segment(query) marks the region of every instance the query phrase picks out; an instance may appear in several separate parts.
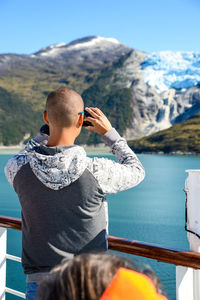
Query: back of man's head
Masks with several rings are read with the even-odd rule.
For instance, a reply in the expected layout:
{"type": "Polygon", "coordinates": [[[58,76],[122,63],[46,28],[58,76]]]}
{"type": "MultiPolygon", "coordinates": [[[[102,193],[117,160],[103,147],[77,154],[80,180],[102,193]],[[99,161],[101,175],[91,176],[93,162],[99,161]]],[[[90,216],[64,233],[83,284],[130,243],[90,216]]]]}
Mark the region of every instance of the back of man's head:
{"type": "Polygon", "coordinates": [[[46,109],[49,122],[53,125],[53,126],[62,128],[65,127],[71,127],[76,125],[77,116],[79,111],[80,113],[83,109],[83,101],[80,95],[74,91],[70,89],[66,88],[59,88],[48,95],[46,103],[46,109]]]}

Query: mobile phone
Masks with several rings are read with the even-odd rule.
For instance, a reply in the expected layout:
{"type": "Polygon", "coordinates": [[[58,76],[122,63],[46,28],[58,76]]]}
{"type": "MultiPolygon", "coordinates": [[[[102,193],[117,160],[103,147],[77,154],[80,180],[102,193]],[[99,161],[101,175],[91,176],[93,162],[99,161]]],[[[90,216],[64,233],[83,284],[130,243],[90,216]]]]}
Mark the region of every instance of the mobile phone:
{"type": "MultiPolygon", "coordinates": [[[[81,125],[85,127],[89,126],[93,126],[91,122],[87,121],[83,121],[83,125],[81,125]]],[[[88,111],[84,110],[84,118],[87,117],[91,117],[94,118],[92,116],[88,111]]]]}

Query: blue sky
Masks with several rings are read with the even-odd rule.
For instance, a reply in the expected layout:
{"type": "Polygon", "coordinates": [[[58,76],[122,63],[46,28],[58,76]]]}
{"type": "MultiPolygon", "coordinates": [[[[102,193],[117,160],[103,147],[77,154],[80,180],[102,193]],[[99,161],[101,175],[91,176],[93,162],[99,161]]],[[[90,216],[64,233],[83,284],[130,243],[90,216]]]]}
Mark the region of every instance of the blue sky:
{"type": "Polygon", "coordinates": [[[67,43],[73,40],[86,36],[97,35],[107,37],[113,37],[125,44],[142,51],[148,52],[165,50],[182,51],[200,51],[200,0],[127,0],[103,0],[99,1],[91,0],[31,0],[0,0],[0,53],[31,53],[35,52],[41,48],[53,44],[63,42],[67,43]]]}

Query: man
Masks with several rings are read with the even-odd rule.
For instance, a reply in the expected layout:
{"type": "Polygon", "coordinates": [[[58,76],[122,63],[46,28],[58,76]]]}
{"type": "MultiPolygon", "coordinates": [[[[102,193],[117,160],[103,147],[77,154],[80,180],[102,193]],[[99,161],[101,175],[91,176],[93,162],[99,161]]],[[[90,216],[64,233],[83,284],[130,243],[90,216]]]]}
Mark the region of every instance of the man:
{"type": "Polygon", "coordinates": [[[27,277],[27,299],[33,299],[31,292],[35,293],[38,283],[47,273],[51,268],[60,263],[63,255],[71,257],[80,253],[95,251],[103,251],[107,249],[107,205],[105,194],[118,192],[133,187],[142,181],[144,177],[144,169],[136,156],[112,126],[104,114],[97,108],[89,108],[85,109],[92,115],[84,119],[92,124],[86,128],[92,131],[101,134],[104,140],[118,159],[119,163],[103,158],[88,158],[83,148],[74,144],[75,138],[80,134],[84,118],[83,113],[84,105],[81,96],[74,91],[66,88],[61,88],[49,94],[46,104],[46,110],[43,115],[45,123],[49,125],[50,136],[43,128],[37,137],[29,142],[21,152],[9,160],[5,169],[6,176],[18,195],[22,210],[22,264],[27,277]]]}

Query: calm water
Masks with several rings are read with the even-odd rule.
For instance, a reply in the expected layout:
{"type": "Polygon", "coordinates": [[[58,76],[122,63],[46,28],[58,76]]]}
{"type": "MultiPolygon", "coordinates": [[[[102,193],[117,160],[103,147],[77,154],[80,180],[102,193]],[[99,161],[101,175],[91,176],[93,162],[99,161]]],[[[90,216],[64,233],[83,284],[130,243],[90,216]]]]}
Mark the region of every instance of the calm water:
{"type": "MultiPolygon", "coordinates": [[[[183,191],[186,177],[185,169],[196,169],[200,168],[200,157],[190,156],[170,156],[148,155],[139,155],[146,171],[146,178],[138,187],[113,195],[108,195],[110,225],[109,226],[109,234],[158,244],[165,246],[183,249],[188,249],[188,244],[184,227],[184,208],[185,196],[183,191]]],[[[3,168],[10,155],[0,155],[0,214],[17,217],[20,217],[20,207],[16,195],[5,179],[3,168]]],[[[149,259],[138,258],[145,263],[150,264],[161,280],[164,288],[168,296],[169,300],[175,300],[175,266],[163,263],[159,263],[149,259]]],[[[19,263],[8,261],[7,276],[7,285],[8,287],[24,291],[25,283],[25,278],[19,263]]],[[[8,253],[19,256],[21,252],[21,233],[14,230],[8,230],[8,253]]],[[[18,299],[14,296],[7,296],[7,300],[18,299]]],[[[131,259],[136,259],[132,255],[131,259]]],[[[110,154],[109,158],[113,158],[110,154]]]]}

